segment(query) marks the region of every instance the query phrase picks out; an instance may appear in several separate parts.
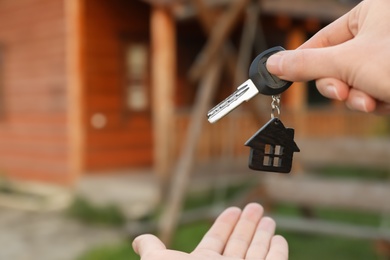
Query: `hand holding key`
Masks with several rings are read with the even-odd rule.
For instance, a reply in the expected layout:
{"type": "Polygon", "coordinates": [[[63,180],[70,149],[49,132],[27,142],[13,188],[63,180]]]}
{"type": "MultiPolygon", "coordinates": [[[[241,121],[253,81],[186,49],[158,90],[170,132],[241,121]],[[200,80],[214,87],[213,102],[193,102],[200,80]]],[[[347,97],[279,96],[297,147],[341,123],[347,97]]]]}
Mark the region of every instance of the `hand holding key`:
{"type": "Polygon", "coordinates": [[[208,113],[208,119],[210,123],[214,123],[229,113],[245,101],[249,100],[259,93],[266,95],[279,95],[291,86],[292,82],[283,80],[269,73],[266,67],[267,60],[271,55],[284,50],[282,47],[274,47],[263,52],[256,57],[252,63],[249,70],[249,79],[239,86],[235,92],[212,109],[208,113]]]}
{"type": "Polygon", "coordinates": [[[208,112],[208,120],[213,123],[222,118],[245,101],[247,101],[259,93],[266,95],[272,95],[272,105],[271,120],[266,124],[253,136],[247,141],[245,145],[250,147],[249,164],[249,168],[260,171],[287,173],[291,171],[292,165],[293,153],[300,151],[294,140],[294,129],[290,128],[286,128],[278,117],[280,113],[280,94],[290,87],[293,83],[281,79],[269,73],[266,67],[267,59],[272,55],[280,51],[285,50],[281,47],[274,47],[259,54],[252,63],[249,70],[249,80],[240,85],[236,91],[226,99],[208,112]],[[277,110],[277,117],[273,112],[277,110]]]}
{"type": "Polygon", "coordinates": [[[390,35],[389,31],[390,25],[390,0],[364,0],[348,13],[318,32],[318,33],[296,50],[292,51],[281,52],[269,59],[267,65],[270,72],[285,80],[300,81],[316,80],[317,87],[320,93],[329,98],[345,101],[346,105],[352,109],[367,112],[375,112],[390,113],[390,107],[390,35]]]}

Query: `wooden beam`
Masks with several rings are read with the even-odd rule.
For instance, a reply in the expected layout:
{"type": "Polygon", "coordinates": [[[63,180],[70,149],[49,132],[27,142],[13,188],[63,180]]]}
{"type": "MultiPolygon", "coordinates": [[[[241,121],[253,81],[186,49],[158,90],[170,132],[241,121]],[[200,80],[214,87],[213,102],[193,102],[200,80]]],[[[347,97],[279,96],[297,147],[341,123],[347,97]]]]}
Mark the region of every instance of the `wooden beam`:
{"type": "MultiPolygon", "coordinates": [[[[257,21],[258,23],[259,5],[256,3],[250,3],[246,9],[246,17],[243,28],[241,36],[239,47],[238,57],[235,70],[234,71],[233,84],[233,88],[231,89],[231,93],[235,92],[236,87],[246,81],[248,77],[248,70],[243,68],[249,68],[254,43],[257,21]]],[[[226,129],[226,144],[225,149],[222,150],[221,158],[223,167],[220,171],[224,172],[228,171],[230,166],[234,160],[234,152],[235,136],[238,130],[236,120],[229,119],[226,129]]],[[[227,184],[224,180],[224,182],[220,182],[220,186],[224,185],[227,186],[227,184]]],[[[258,109],[252,109],[251,111],[254,113],[258,111],[258,109]]],[[[260,119],[258,116],[256,120],[260,119]]]]}
{"type": "Polygon", "coordinates": [[[169,244],[171,242],[172,236],[177,225],[181,212],[184,196],[186,193],[189,179],[192,171],[197,144],[201,133],[202,127],[205,121],[205,116],[210,106],[212,98],[216,89],[218,78],[222,67],[221,60],[215,60],[209,67],[200,85],[195,101],[194,109],[192,113],[186,137],[174,173],[165,209],[159,223],[160,237],[165,244],[169,244]]]}
{"type": "MultiPolygon", "coordinates": [[[[215,14],[206,3],[206,1],[202,0],[192,0],[192,2],[195,7],[197,11],[199,20],[207,35],[211,35],[216,22],[218,20],[215,14]]],[[[233,75],[236,68],[237,59],[235,51],[233,45],[230,41],[223,42],[222,51],[222,56],[225,61],[226,59],[226,68],[229,74],[233,75]]]]}
{"type": "Polygon", "coordinates": [[[281,0],[277,1],[273,0],[262,0],[262,11],[267,14],[273,15],[280,14],[286,15],[293,18],[303,19],[310,18],[317,18],[324,22],[331,22],[343,15],[353,8],[354,4],[349,4],[341,3],[341,1],[317,0],[316,1],[298,0],[293,1],[289,0],[281,0]]]}
{"type": "Polygon", "coordinates": [[[205,69],[209,63],[220,55],[221,55],[220,49],[228,36],[232,31],[240,16],[243,12],[249,1],[250,0],[240,0],[232,3],[227,11],[222,16],[214,27],[210,36],[209,40],[202,51],[198,56],[189,73],[189,78],[193,81],[197,81],[205,71],[205,69]]]}
{"type": "MultiPolygon", "coordinates": [[[[290,17],[302,19],[311,18],[317,18],[322,22],[331,22],[344,14],[353,8],[355,4],[351,4],[341,3],[340,1],[318,0],[314,1],[300,0],[290,1],[292,0],[281,0],[277,1],[273,0],[262,0],[257,2],[259,2],[264,13],[268,15],[276,15],[283,14],[290,17]]],[[[173,7],[176,19],[181,20],[193,19],[197,15],[197,11],[187,2],[181,2],[177,8],[173,7]]],[[[206,2],[208,7],[218,7],[225,6],[232,3],[234,0],[207,0],[206,2]]],[[[154,3],[161,2],[161,0],[145,0],[145,2],[150,2],[154,3]]],[[[168,1],[172,5],[173,1],[168,1]]]]}
{"type": "MultiPolygon", "coordinates": [[[[252,53],[256,44],[256,40],[260,40],[259,48],[260,47],[259,53],[265,50],[265,44],[263,31],[259,20],[260,12],[260,3],[253,0],[248,6],[246,10],[246,17],[243,30],[242,35],[235,73],[234,82],[235,85],[238,86],[244,82],[248,77],[248,71],[251,61],[252,53]],[[263,39],[256,39],[256,37],[260,37],[263,39]]],[[[243,107],[248,107],[254,121],[257,122],[263,119],[265,115],[264,111],[267,111],[267,115],[269,110],[264,110],[263,107],[265,103],[267,97],[263,95],[259,95],[258,97],[250,102],[244,104],[243,107]]]]}
{"type": "Polygon", "coordinates": [[[248,79],[248,69],[242,69],[245,68],[249,68],[251,61],[252,53],[257,29],[257,25],[259,21],[259,17],[260,9],[259,3],[255,2],[251,2],[248,6],[246,10],[246,17],[243,28],[242,35],[239,47],[239,50],[234,79],[234,84],[238,86],[248,79]]]}
{"type": "Polygon", "coordinates": [[[4,102],[5,101],[4,90],[4,70],[5,56],[4,58],[5,50],[4,46],[1,42],[0,47],[0,120],[3,120],[5,117],[6,113],[5,109],[6,110],[4,102]]]}
{"type": "MultiPolygon", "coordinates": [[[[282,95],[283,103],[287,108],[288,110],[293,111],[298,113],[304,111],[306,107],[307,103],[307,82],[294,82],[293,86],[291,87],[282,95]]],[[[288,30],[286,42],[286,49],[296,49],[305,42],[306,38],[306,34],[304,28],[300,27],[295,27],[288,30]]]]}
{"type": "Polygon", "coordinates": [[[215,13],[210,10],[206,5],[204,0],[192,0],[192,2],[198,15],[199,20],[202,26],[208,34],[210,34],[212,30],[214,23],[217,19],[216,18],[215,13]]]}
{"type": "MultiPolygon", "coordinates": [[[[254,34],[256,34],[260,5],[258,2],[252,2],[247,8],[246,13],[247,11],[246,23],[243,34],[243,39],[240,45],[240,53],[238,59],[233,47],[233,45],[229,41],[225,41],[222,47],[222,53],[221,57],[224,61],[223,63],[226,67],[227,71],[230,75],[234,75],[234,84],[238,86],[247,79],[247,73],[250,61],[250,55],[253,48],[254,34]]],[[[210,6],[206,4],[206,1],[202,0],[191,0],[197,11],[199,19],[206,32],[210,35],[212,32],[216,19],[210,17],[215,15],[210,10],[210,6]]],[[[244,107],[249,107],[254,120],[257,121],[264,117],[263,109],[259,109],[259,105],[258,102],[249,102],[248,104],[244,104],[244,107]]],[[[260,28],[260,33],[262,37],[264,37],[261,25],[260,28]]],[[[265,47],[263,43],[261,52],[265,47]]]]}
{"type": "Polygon", "coordinates": [[[84,170],[84,152],[85,148],[83,140],[85,140],[83,128],[83,83],[83,65],[82,54],[83,47],[82,43],[83,27],[83,23],[82,21],[84,13],[84,0],[71,0],[65,1],[66,23],[66,46],[67,88],[68,102],[67,106],[68,120],[68,133],[69,147],[68,151],[69,157],[69,173],[70,175],[69,182],[72,183],[76,182],[84,170]]]}
{"type": "Polygon", "coordinates": [[[173,129],[174,107],[174,92],[176,77],[176,39],[175,22],[170,12],[166,7],[157,5],[152,8],[151,15],[151,50],[152,48],[151,72],[153,103],[152,111],[153,109],[154,137],[154,165],[155,171],[158,176],[162,186],[163,192],[168,184],[170,177],[170,173],[172,165],[173,151],[173,139],[174,133],[173,129]]]}
{"type": "Polygon", "coordinates": [[[341,237],[347,237],[355,239],[381,240],[389,242],[390,240],[390,231],[379,227],[379,228],[368,226],[361,226],[344,223],[336,222],[324,221],[326,220],[296,218],[274,215],[270,216],[274,219],[280,229],[285,230],[296,232],[300,232],[310,234],[322,234],[341,237]]]}
{"type": "Polygon", "coordinates": [[[384,169],[390,169],[390,164],[389,160],[390,156],[390,140],[383,138],[370,138],[366,139],[362,138],[358,139],[354,138],[326,138],[322,139],[314,138],[309,138],[298,139],[297,141],[302,151],[295,157],[301,162],[309,167],[322,167],[328,165],[338,165],[384,169]]]}
{"type": "MultiPolygon", "coordinates": [[[[172,12],[174,15],[176,20],[182,21],[183,20],[193,19],[194,17],[198,15],[197,12],[196,8],[194,8],[191,2],[192,1],[187,1],[167,0],[141,0],[141,1],[154,5],[163,5],[168,6],[171,8],[172,12]]],[[[204,1],[204,3],[207,9],[213,8],[218,8],[223,7],[231,3],[232,0],[208,0],[204,1]]]]}

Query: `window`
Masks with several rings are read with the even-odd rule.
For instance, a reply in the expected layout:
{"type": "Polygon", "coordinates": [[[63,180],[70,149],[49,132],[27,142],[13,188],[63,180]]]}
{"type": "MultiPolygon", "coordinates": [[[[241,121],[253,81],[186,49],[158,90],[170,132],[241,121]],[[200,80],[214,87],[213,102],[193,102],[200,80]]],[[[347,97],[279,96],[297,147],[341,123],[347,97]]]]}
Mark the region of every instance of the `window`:
{"type": "Polygon", "coordinates": [[[281,167],[282,165],[282,159],[283,151],[284,147],[279,145],[274,145],[266,144],[265,147],[265,151],[264,149],[265,155],[263,161],[263,165],[266,166],[281,167]]]}
{"type": "Polygon", "coordinates": [[[148,46],[143,43],[132,43],[132,44],[127,45],[125,56],[126,54],[126,76],[125,97],[125,101],[127,109],[134,111],[139,111],[139,112],[147,110],[149,106],[148,89],[148,57],[149,59],[148,46]]]}

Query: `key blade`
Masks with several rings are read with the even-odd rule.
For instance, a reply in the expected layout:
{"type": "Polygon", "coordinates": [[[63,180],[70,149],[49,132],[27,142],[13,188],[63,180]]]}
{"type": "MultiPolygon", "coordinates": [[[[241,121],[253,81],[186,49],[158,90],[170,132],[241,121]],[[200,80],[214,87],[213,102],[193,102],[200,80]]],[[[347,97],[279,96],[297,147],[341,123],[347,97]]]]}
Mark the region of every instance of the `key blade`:
{"type": "Polygon", "coordinates": [[[209,111],[207,115],[209,123],[214,123],[232,111],[241,104],[245,101],[247,101],[253,97],[259,92],[258,90],[251,80],[248,80],[242,84],[238,87],[236,91],[209,111]]]}

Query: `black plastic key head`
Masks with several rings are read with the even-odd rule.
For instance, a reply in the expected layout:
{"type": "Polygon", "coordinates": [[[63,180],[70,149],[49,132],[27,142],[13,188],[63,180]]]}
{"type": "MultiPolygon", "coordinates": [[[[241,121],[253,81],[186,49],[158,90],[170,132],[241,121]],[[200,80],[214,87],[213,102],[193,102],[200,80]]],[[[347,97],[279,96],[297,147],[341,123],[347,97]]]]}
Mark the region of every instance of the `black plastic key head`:
{"type": "Polygon", "coordinates": [[[265,95],[276,95],[280,94],[286,90],[291,86],[293,82],[283,80],[272,74],[267,71],[266,65],[267,59],[272,55],[280,51],[286,50],[282,47],[278,46],[267,50],[258,55],[253,61],[250,67],[249,72],[249,77],[257,88],[259,92],[265,95]]]}

